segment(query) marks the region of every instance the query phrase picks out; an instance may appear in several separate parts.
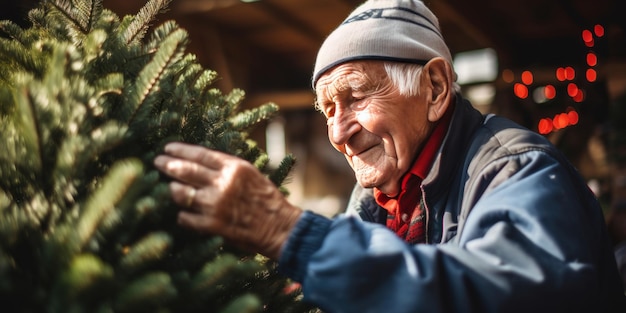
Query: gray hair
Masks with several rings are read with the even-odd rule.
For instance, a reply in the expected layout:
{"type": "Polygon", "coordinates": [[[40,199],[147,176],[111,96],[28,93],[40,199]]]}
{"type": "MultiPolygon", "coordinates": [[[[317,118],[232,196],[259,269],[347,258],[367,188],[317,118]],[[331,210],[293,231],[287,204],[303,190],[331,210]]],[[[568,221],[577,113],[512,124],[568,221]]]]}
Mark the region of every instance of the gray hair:
{"type": "MultiPolygon", "coordinates": [[[[386,72],[393,85],[398,89],[401,95],[408,96],[414,96],[419,94],[420,81],[419,78],[422,73],[423,65],[419,64],[385,61],[383,64],[386,72]]],[[[453,92],[459,94],[461,91],[460,85],[455,81],[453,84],[453,92]]]]}

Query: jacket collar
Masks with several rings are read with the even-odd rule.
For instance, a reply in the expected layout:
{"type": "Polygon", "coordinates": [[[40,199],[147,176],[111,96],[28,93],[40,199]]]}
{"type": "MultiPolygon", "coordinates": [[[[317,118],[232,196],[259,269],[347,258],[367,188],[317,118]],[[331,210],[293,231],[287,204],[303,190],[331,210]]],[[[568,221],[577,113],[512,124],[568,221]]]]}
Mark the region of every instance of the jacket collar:
{"type": "Polygon", "coordinates": [[[482,125],[484,118],[482,114],[473,107],[470,102],[465,99],[458,93],[455,97],[454,111],[450,125],[445,138],[434,161],[431,169],[427,177],[423,180],[424,192],[431,197],[438,197],[438,193],[446,190],[445,186],[450,185],[463,161],[463,157],[469,146],[473,133],[482,125]]]}

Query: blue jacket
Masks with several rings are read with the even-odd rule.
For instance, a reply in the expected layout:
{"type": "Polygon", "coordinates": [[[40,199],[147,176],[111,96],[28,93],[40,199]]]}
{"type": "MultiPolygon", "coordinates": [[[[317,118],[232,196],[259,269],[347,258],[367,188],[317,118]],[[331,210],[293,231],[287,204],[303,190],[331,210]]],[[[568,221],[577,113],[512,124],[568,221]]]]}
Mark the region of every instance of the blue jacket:
{"type": "Polygon", "coordinates": [[[355,187],[349,206],[345,214],[331,220],[310,212],[304,213],[284,247],[279,260],[279,270],[302,284],[304,298],[328,313],[353,312],[397,313],[412,312],[626,312],[623,287],[618,275],[614,256],[600,206],[582,178],[558,150],[543,137],[501,117],[482,115],[458,96],[451,125],[431,171],[421,184],[422,204],[427,210],[427,244],[409,245],[384,226],[386,212],[375,203],[371,190],[355,187]]]}

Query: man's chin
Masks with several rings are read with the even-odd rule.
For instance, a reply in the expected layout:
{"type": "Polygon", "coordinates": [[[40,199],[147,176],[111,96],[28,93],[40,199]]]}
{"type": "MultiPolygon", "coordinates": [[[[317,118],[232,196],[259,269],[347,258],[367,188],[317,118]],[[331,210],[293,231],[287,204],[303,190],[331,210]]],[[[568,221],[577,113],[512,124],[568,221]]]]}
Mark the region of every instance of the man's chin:
{"type": "Polygon", "coordinates": [[[356,178],[357,182],[361,187],[366,188],[373,188],[379,186],[378,181],[370,179],[365,178],[361,178],[357,176],[356,178]]]}
{"type": "Polygon", "coordinates": [[[391,185],[382,183],[378,180],[374,181],[375,180],[359,179],[357,176],[357,182],[361,187],[366,188],[376,188],[381,192],[385,194],[390,197],[393,197],[397,195],[399,191],[399,186],[397,185],[391,185]]]}
{"type": "MultiPolygon", "coordinates": [[[[353,167],[355,174],[355,178],[357,182],[361,187],[366,188],[373,188],[377,187],[380,188],[384,185],[387,180],[387,175],[379,175],[383,173],[381,169],[377,167],[367,166],[363,166],[357,168],[353,167]]],[[[359,164],[363,165],[362,163],[359,164]]]]}

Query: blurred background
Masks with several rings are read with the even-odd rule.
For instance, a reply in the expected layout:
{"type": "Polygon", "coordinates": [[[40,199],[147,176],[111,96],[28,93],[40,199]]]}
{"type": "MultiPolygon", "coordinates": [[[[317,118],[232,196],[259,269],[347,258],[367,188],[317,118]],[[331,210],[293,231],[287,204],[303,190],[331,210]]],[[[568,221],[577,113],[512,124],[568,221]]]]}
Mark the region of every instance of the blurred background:
{"type": "MultiPolygon", "coordinates": [[[[464,93],[480,111],[501,114],[547,137],[564,152],[585,178],[602,203],[612,224],[623,217],[626,210],[626,20],[626,0],[426,0],[425,4],[437,14],[445,38],[450,47],[464,93]]],[[[173,18],[189,32],[191,40],[189,51],[195,54],[203,65],[218,72],[220,79],[215,86],[225,92],[238,88],[246,91],[245,107],[253,107],[272,101],[281,107],[279,116],[254,130],[252,136],[277,162],[287,153],[295,155],[298,161],[287,185],[292,203],[330,216],[342,211],[355,181],[351,171],[342,155],[332,149],[327,138],[324,118],[312,108],[314,99],[310,78],[316,53],[324,38],[362,1],[352,0],[174,0],[157,23],[173,18]]],[[[3,0],[0,19],[10,19],[27,27],[26,12],[38,2],[30,0],[3,0]]],[[[135,14],[146,2],[141,0],[104,0],[104,6],[120,15],[135,14]]],[[[626,237],[624,226],[613,226],[619,242],[626,237]]]]}

